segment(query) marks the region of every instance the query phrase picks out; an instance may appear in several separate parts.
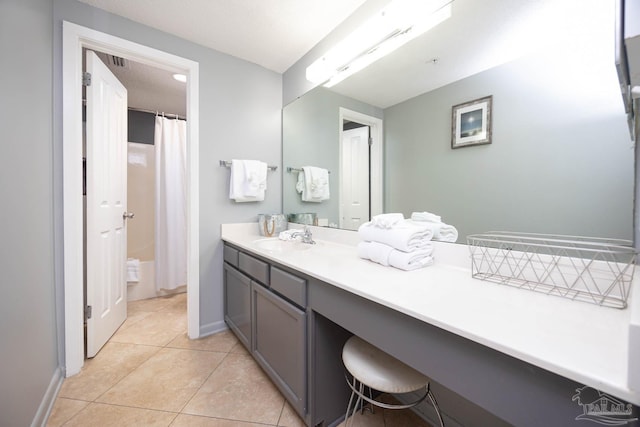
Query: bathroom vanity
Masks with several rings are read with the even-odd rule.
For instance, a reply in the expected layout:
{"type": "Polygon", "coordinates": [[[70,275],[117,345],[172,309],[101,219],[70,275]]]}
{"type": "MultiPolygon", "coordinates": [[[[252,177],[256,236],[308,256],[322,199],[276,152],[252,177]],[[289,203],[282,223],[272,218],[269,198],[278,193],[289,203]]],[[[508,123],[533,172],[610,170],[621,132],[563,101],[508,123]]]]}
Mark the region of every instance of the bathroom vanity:
{"type": "Polygon", "coordinates": [[[224,250],[225,321],[309,426],[332,425],[343,415],[349,397],[341,361],[342,344],[354,333],[430,377],[442,410],[448,416],[447,425],[481,425],[560,426],[585,424],[576,418],[584,413],[586,402],[574,397],[586,385],[635,405],[640,404],[640,391],[632,379],[640,367],[631,354],[639,344],[628,343],[640,326],[640,304],[631,296],[628,309],[621,310],[572,301],[472,279],[467,246],[434,243],[435,265],[409,273],[357,258],[357,233],[313,227],[316,244],[308,247],[261,244],[256,224],[231,224],[222,226],[224,250]]]}

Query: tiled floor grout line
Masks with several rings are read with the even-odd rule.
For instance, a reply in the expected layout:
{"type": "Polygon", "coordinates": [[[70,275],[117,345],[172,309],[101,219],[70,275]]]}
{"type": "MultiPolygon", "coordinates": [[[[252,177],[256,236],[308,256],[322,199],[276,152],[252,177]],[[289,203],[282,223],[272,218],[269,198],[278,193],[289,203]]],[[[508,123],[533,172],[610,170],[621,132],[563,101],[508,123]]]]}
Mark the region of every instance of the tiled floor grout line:
{"type": "MultiPolygon", "coordinates": [[[[182,412],[194,398],[200,390],[206,383],[216,370],[221,366],[225,359],[229,356],[230,352],[226,352],[225,356],[222,358],[215,368],[211,371],[193,394],[185,403],[181,408],[179,412],[181,414],[190,415],[194,415],[182,412]]],[[[212,350],[207,352],[213,352],[212,350]]],[[[213,418],[212,416],[207,418],[213,418]]],[[[206,350],[201,350],[204,351],[206,350]]],[[[221,353],[223,352],[218,352],[221,353]]]]}
{"type": "MultiPolygon", "coordinates": [[[[157,349],[154,353],[150,354],[149,357],[142,361],[135,367],[130,370],[130,371],[102,393],[95,398],[92,402],[95,403],[100,403],[107,404],[109,403],[98,402],[98,398],[99,399],[120,383],[154,356],[163,348],[161,347],[155,346],[142,344],[122,343],[120,344],[129,344],[137,346],[153,347],[157,349]]],[[[117,406],[125,406],[123,405],[114,405],[117,406]]],[[[147,409],[146,407],[141,409],[147,409]]],[[[166,412],[171,412],[170,410],[166,412]]]]}

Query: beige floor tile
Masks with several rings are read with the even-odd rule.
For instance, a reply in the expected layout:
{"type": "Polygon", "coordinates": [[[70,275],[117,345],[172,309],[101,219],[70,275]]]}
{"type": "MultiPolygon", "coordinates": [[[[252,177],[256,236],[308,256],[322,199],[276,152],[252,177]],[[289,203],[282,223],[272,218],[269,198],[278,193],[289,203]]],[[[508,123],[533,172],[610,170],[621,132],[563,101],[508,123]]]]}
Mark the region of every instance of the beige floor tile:
{"type": "Polygon", "coordinates": [[[160,346],[164,346],[181,334],[185,332],[187,328],[187,322],[186,313],[162,312],[154,312],[145,317],[143,321],[132,324],[127,328],[118,330],[109,341],[116,342],[138,344],[160,346]]]}
{"type": "Polygon", "coordinates": [[[265,424],[260,424],[250,423],[234,420],[229,420],[191,415],[179,414],[171,425],[171,427],[265,427],[265,424]]]}
{"type": "Polygon", "coordinates": [[[209,351],[230,352],[234,346],[239,342],[231,331],[227,330],[219,333],[195,340],[190,340],[186,333],[181,334],[168,344],[167,347],[209,351]]]}
{"type": "Polygon", "coordinates": [[[85,364],[80,373],[65,380],[57,396],[88,401],[93,401],[157,352],[159,348],[155,347],[123,343],[108,342],[94,358],[86,360],[85,364]]]}
{"type": "Polygon", "coordinates": [[[230,353],[239,354],[249,355],[249,353],[242,343],[239,340],[233,347],[230,351],[230,353]]]}
{"type": "Polygon", "coordinates": [[[282,411],[284,399],[272,383],[249,355],[229,353],[223,361],[182,411],[183,413],[267,424],[276,425],[282,411]]]}
{"type": "Polygon", "coordinates": [[[285,402],[283,410],[278,423],[278,427],[305,427],[306,425],[302,419],[298,415],[295,411],[289,404],[288,402],[285,402]]]}
{"type": "Polygon", "coordinates": [[[166,312],[187,313],[187,293],[180,293],[170,296],[166,297],[170,302],[159,310],[159,312],[166,312]]]}
{"type": "Polygon", "coordinates": [[[163,348],[139,367],[100,397],[97,401],[105,403],[179,412],[219,364],[224,357],[226,353],[196,351],[180,349],[163,348]]]}
{"type": "MultiPolygon", "coordinates": [[[[348,427],[385,427],[385,423],[384,414],[381,408],[376,408],[374,414],[367,410],[361,413],[358,411],[355,415],[350,417],[348,421],[348,427]]],[[[346,427],[344,422],[340,424],[339,423],[338,427],[346,427]]]]}
{"type": "Polygon", "coordinates": [[[62,425],[87,406],[89,402],[71,399],[61,398],[57,398],[55,402],[47,423],[47,427],[58,427],[62,425]]]}
{"type": "MultiPolygon", "coordinates": [[[[141,300],[133,301],[129,301],[127,305],[128,310],[128,314],[131,314],[142,311],[145,312],[155,312],[159,311],[175,302],[175,298],[182,294],[177,294],[164,297],[160,297],[141,300]]],[[[186,313],[186,306],[185,311],[186,313]]]]}
{"type": "Polygon", "coordinates": [[[148,316],[154,312],[147,312],[143,311],[133,312],[133,313],[128,311],[127,318],[123,324],[119,327],[118,331],[126,329],[139,322],[144,320],[148,316]]]}
{"type": "Polygon", "coordinates": [[[168,427],[177,415],[175,413],[128,407],[95,403],[91,403],[83,410],[66,423],[64,427],[84,427],[89,426],[112,427],[134,426],[157,427],[168,427]]]}

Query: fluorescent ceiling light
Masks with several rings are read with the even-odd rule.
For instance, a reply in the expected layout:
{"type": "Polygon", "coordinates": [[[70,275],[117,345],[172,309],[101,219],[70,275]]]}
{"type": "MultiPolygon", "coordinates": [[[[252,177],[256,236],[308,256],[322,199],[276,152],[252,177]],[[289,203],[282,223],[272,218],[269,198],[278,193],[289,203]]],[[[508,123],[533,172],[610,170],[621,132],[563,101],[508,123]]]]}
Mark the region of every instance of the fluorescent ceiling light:
{"type": "Polygon", "coordinates": [[[175,73],[177,74],[173,74],[173,78],[178,81],[183,82],[183,83],[187,81],[187,76],[183,74],[175,73]]]}
{"type": "Polygon", "coordinates": [[[398,48],[451,16],[451,0],[394,0],[388,5],[306,69],[306,79],[317,84],[325,83],[326,88],[334,85],[398,48]]]}

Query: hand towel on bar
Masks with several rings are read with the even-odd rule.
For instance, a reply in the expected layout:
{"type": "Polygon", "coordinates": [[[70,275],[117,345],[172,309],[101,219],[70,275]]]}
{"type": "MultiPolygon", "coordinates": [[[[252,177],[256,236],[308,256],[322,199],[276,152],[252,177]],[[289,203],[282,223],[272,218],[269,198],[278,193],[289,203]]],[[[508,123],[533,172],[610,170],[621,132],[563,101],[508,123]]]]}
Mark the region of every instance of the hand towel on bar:
{"type": "Polygon", "coordinates": [[[458,238],[458,230],[454,226],[441,222],[420,221],[410,220],[413,224],[430,228],[433,234],[432,239],[438,241],[451,242],[455,243],[458,238]]]}
{"type": "Polygon", "coordinates": [[[268,165],[263,162],[255,160],[244,160],[245,178],[243,184],[243,197],[257,197],[265,191],[267,182],[267,171],[268,165]]]}
{"type": "Polygon", "coordinates": [[[304,184],[302,187],[302,201],[313,202],[320,202],[325,200],[329,200],[330,196],[329,185],[329,174],[327,169],[309,166],[304,166],[299,174],[297,188],[300,183],[300,175],[303,175],[304,184]]]}
{"type": "Polygon", "coordinates": [[[389,229],[383,229],[375,226],[370,222],[364,223],[359,227],[358,232],[362,240],[383,243],[394,248],[405,252],[409,252],[420,249],[430,245],[430,241],[433,235],[429,227],[415,224],[406,220],[398,223],[389,229]]]}
{"type": "Polygon", "coordinates": [[[244,160],[239,160],[233,159],[231,162],[230,185],[229,197],[237,202],[248,202],[263,201],[264,199],[266,187],[266,181],[264,189],[258,191],[256,196],[245,196],[245,183],[247,175],[244,160]]]}
{"type": "Polygon", "coordinates": [[[433,249],[431,245],[419,250],[411,252],[406,252],[400,251],[382,243],[366,241],[363,241],[358,244],[357,249],[358,256],[364,259],[367,259],[385,266],[389,266],[408,271],[428,266],[433,264],[433,260],[432,253],[433,249]]]}
{"type": "Polygon", "coordinates": [[[387,229],[391,228],[395,225],[404,220],[404,217],[402,213],[390,213],[386,214],[380,214],[372,217],[371,222],[373,225],[379,228],[387,229]]]}
{"type": "Polygon", "coordinates": [[[411,219],[415,221],[437,222],[442,222],[441,217],[432,213],[428,212],[413,212],[411,215],[411,219]]]}

